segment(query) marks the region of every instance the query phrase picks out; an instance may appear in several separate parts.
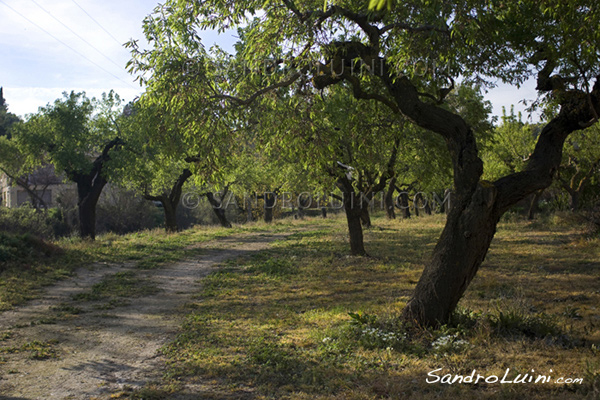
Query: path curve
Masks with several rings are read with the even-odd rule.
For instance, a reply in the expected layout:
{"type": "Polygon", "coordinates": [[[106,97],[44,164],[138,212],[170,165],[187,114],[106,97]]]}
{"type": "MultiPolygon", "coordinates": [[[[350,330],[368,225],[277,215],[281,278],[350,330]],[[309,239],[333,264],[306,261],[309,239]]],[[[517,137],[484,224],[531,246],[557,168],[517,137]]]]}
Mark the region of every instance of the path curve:
{"type": "Polygon", "coordinates": [[[11,337],[0,342],[0,347],[21,349],[14,353],[0,354],[0,399],[106,399],[116,392],[139,388],[161,376],[164,364],[158,349],[174,338],[184,315],[183,307],[200,288],[202,279],[224,261],[268,249],[272,242],[283,239],[293,232],[280,234],[257,233],[232,236],[199,244],[205,254],[154,270],[140,270],[129,264],[118,266],[95,266],[91,269],[79,269],[75,276],[48,288],[45,295],[39,299],[0,315],[0,333],[10,331],[11,337]],[[135,271],[154,281],[160,290],[157,294],[131,299],[129,304],[108,311],[86,306],[85,312],[47,324],[43,323],[57,306],[71,301],[73,295],[90,289],[92,285],[101,281],[105,275],[127,270],[135,271]],[[29,358],[30,352],[22,350],[24,345],[32,342],[45,344],[56,354],[56,358],[37,360],[29,358]]]}

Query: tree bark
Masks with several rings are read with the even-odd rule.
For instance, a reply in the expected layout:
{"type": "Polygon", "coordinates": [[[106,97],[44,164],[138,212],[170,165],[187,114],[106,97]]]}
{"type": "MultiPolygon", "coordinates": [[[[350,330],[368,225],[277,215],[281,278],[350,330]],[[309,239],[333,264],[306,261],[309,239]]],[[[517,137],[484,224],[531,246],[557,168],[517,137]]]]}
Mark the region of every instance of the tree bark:
{"type": "Polygon", "coordinates": [[[84,185],[77,184],[78,192],[78,204],[79,226],[80,234],[81,238],[86,239],[95,240],[96,234],[96,208],[98,200],[105,182],[99,190],[95,191],[90,190],[84,185]]]}
{"type": "Polygon", "coordinates": [[[338,188],[341,190],[343,196],[342,201],[347,220],[349,234],[350,250],[351,255],[356,256],[369,256],[365,250],[364,245],[362,221],[361,222],[362,208],[360,203],[362,200],[355,192],[351,181],[345,176],[338,178],[337,183],[338,188]]]}
{"type": "Polygon", "coordinates": [[[165,219],[165,229],[167,233],[173,233],[179,231],[179,227],[177,221],[176,212],[178,204],[173,204],[165,198],[165,201],[161,202],[163,206],[163,210],[165,219]]]}
{"type": "Polygon", "coordinates": [[[362,226],[366,229],[368,229],[372,227],[369,210],[369,204],[364,201],[362,201],[360,207],[360,218],[362,226]]]}
{"type": "MultiPolygon", "coordinates": [[[[457,180],[480,175],[471,164],[462,164],[460,169],[455,171],[456,190],[446,225],[434,250],[431,261],[427,264],[411,298],[403,312],[403,317],[420,325],[435,326],[447,322],[485,257],[500,218],[511,206],[533,193],[546,188],[550,185],[561,162],[563,145],[569,134],[581,128],[584,121],[589,121],[593,116],[586,97],[582,95],[579,102],[574,102],[562,106],[559,115],[548,123],[543,129],[525,170],[502,178],[492,184],[481,182],[476,184],[476,189],[471,195],[467,186],[458,185],[457,180]]],[[[597,80],[594,90],[594,105],[600,110],[600,103],[597,96],[600,92],[600,84],[597,80]]]]}
{"type": "Polygon", "coordinates": [[[321,215],[323,219],[326,219],[327,217],[327,208],[325,207],[321,207],[321,215]]]}

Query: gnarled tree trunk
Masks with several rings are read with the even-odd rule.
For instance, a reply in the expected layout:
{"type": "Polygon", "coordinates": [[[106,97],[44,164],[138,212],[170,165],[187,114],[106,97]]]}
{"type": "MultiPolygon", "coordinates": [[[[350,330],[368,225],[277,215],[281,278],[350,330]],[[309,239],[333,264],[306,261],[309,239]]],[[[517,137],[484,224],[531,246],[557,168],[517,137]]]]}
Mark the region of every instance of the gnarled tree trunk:
{"type": "Polygon", "coordinates": [[[84,173],[80,171],[70,170],[66,170],[67,176],[77,185],[78,199],[79,231],[82,238],[87,239],[95,240],[96,232],[96,208],[98,201],[103,189],[108,182],[103,175],[103,170],[105,165],[110,159],[109,153],[113,148],[123,145],[121,138],[116,138],[106,144],[101,154],[94,160],[90,172],[84,173]]]}

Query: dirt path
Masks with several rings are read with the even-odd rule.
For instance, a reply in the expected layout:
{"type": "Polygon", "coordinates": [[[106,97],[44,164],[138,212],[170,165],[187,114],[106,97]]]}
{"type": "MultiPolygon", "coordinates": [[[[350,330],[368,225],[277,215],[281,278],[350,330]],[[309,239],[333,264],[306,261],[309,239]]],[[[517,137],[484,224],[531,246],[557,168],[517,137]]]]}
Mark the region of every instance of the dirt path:
{"type": "Polygon", "coordinates": [[[112,394],[123,390],[139,388],[148,382],[159,378],[164,367],[158,349],[175,336],[183,314],[183,307],[193,294],[198,292],[202,278],[214,270],[215,266],[229,259],[267,249],[273,241],[285,238],[287,234],[259,234],[239,235],[200,244],[205,250],[203,255],[155,270],[138,270],[133,265],[109,266],[96,266],[90,270],[82,269],[74,277],[49,288],[45,297],[11,311],[0,314],[0,333],[9,332],[0,343],[4,354],[0,354],[0,399],[107,399],[112,394]],[[130,299],[125,304],[114,307],[101,307],[93,302],[74,301],[73,296],[87,291],[106,276],[123,271],[131,271],[150,280],[159,289],[156,294],[130,299]]]}

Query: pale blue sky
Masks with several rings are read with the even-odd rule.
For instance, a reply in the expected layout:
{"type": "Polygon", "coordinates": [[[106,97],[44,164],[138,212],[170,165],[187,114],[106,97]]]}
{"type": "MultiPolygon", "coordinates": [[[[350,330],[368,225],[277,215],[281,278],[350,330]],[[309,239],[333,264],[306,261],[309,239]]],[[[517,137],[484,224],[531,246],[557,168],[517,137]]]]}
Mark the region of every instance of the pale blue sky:
{"type": "MultiPolygon", "coordinates": [[[[131,38],[143,40],[142,21],[159,3],[155,0],[0,0],[0,86],[4,86],[4,96],[11,112],[20,115],[36,112],[38,108],[60,97],[63,91],[85,91],[91,97],[113,89],[129,102],[143,91],[124,68],[129,58],[129,51],[121,45],[131,38]]],[[[485,96],[494,104],[494,114],[500,115],[502,106],[509,108],[512,103],[517,111],[525,108],[518,102],[524,98],[534,100],[536,96],[534,85],[531,81],[520,90],[502,85],[485,96]]],[[[235,40],[232,34],[217,35],[205,32],[203,39],[207,48],[216,42],[228,49],[235,40]]]]}

